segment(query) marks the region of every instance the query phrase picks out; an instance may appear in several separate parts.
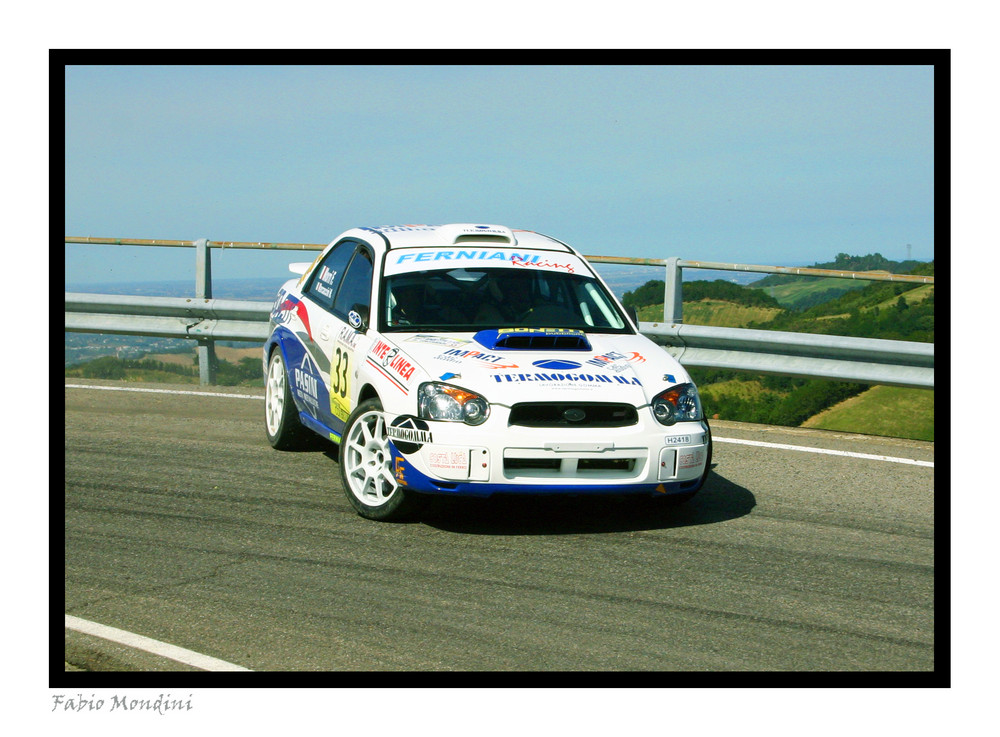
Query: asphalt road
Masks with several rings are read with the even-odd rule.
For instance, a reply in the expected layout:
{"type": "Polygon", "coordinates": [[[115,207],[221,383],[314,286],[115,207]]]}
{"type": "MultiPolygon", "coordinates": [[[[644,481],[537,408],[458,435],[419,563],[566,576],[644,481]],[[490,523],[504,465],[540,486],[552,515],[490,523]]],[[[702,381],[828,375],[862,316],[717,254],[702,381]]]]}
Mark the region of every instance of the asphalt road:
{"type": "MultiPolygon", "coordinates": [[[[335,447],[295,453],[273,451],[264,437],[261,399],[65,389],[65,613],[150,637],[258,671],[292,670],[435,671],[934,671],[934,468],[718,442],[713,473],[701,494],[682,508],[654,509],[615,498],[440,500],[415,522],[388,524],[365,521],[352,511],[339,483],[335,447]]],[[[716,422],[716,436],[933,461],[934,444],[716,422]]],[[[185,670],[189,667],[66,629],[66,665],[91,670],[185,670]]]]}

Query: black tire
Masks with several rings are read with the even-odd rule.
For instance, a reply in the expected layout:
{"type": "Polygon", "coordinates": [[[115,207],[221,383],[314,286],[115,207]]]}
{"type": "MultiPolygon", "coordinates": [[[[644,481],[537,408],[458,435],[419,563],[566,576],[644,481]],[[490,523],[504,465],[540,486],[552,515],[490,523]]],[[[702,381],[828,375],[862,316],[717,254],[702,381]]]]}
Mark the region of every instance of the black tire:
{"type": "Polygon", "coordinates": [[[379,398],[372,398],[360,403],[349,417],[341,440],[340,455],[340,473],[346,496],[359,515],[368,519],[383,521],[397,521],[411,515],[422,505],[423,498],[417,493],[405,490],[398,482],[394,474],[394,459],[390,451],[385,419],[379,398]]]}
{"type": "Polygon", "coordinates": [[[280,347],[275,346],[271,354],[265,379],[265,412],[264,423],[266,435],[271,446],[279,450],[300,450],[310,446],[313,434],[301,424],[298,411],[291,394],[288,372],[284,362],[280,347]]]}

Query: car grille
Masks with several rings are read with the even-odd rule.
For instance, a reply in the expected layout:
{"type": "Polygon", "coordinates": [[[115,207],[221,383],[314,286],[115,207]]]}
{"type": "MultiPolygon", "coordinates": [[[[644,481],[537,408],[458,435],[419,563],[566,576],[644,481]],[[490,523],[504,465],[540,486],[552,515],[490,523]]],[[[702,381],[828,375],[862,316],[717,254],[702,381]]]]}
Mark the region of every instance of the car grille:
{"type": "Polygon", "coordinates": [[[504,476],[508,479],[540,479],[572,483],[576,482],[585,484],[600,483],[615,480],[625,481],[637,479],[645,473],[648,456],[646,449],[632,448],[613,449],[602,451],[559,451],[535,448],[508,448],[504,450],[503,465],[504,476]]]}
{"type": "Polygon", "coordinates": [[[638,416],[635,407],[629,404],[573,402],[516,403],[511,409],[509,424],[530,427],[623,427],[637,424],[638,416]]]}

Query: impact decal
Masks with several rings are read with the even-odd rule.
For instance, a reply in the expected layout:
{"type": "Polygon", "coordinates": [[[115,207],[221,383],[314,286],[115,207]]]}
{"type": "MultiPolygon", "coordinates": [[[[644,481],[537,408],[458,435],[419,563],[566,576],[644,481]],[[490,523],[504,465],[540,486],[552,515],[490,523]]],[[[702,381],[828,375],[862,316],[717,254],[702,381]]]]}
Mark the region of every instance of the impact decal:
{"type": "Polygon", "coordinates": [[[517,364],[507,362],[503,356],[494,354],[489,354],[474,350],[469,350],[451,349],[435,357],[436,359],[458,363],[463,362],[459,359],[470,359],[480,363],[486,367],[494,369],[505,369],[518,368],[517,364]]]}

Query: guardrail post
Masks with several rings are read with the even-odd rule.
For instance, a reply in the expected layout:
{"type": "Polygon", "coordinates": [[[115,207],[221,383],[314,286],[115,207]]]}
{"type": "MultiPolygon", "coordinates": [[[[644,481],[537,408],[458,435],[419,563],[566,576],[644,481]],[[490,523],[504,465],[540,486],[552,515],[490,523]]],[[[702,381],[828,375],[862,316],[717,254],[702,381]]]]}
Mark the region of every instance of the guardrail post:
{"type": "MultiPolygon", "coordinates": [[[[196,258],[196,274],[195,295],[196,299],[212,299],[211,259],[207,239],[195,240],[196,258]]],[[[217,363],[214,347],[214,341],[210,339],[199,339],[197,352],[198,358],[200,385],[211,385],[215,384],[217,363]]]]}
{"type": "Polygon", "coordinates": [[[682,269],[679,264],[679,257],[670,257],[665,260],[666,273],[665,278],[664,313],[663,321],[667,324],[679,324],[683,322],[682,313],[682,269]]]}

